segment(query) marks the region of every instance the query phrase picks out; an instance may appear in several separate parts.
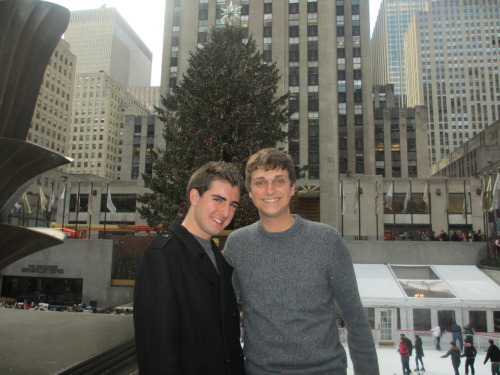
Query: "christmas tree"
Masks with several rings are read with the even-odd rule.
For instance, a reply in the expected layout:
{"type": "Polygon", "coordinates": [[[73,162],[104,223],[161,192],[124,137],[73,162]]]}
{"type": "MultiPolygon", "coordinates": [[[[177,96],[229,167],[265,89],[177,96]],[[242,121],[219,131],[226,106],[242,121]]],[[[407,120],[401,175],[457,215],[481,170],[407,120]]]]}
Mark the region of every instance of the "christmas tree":
{"type": "MultiPolygon", "coordinates": [[[[247,158],[261,148],[274,147],[285,139],[287,134],[283,129],[292,115],[287,106],[288,95],[277,96],[280,74],[275,64],[265,62],[252,37],[247,38],[247,31],[239,27],[228,25],[212,29],[206,43],[191,54],[188,67],[180,82],[167,96],[162,98],[162,106],[157,108],[159,118],[165,123],[164,136],[166,146],[164,150],[157,149],[152,155],[153,175],[143,174],[145,186],[152,191],[137,198],[142,205],[138,210],[151,226],[161,225],[165,227],[173,220],[182,219],[186,208],[186,185],[191,174],[206,162],[219,160],[234,163],[243,172],[247,158]]],[[[235,221],[236,228],[256,221],[257,215],[247,196],[243,194],[235,221]]]]}

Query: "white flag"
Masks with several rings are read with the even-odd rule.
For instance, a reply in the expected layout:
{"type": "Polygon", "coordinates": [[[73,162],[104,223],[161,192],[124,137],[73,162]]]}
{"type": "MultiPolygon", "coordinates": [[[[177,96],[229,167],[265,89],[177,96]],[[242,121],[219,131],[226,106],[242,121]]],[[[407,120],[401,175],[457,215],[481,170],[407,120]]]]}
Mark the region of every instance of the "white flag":
{"type": "Polygon", "coordinates": [[[405,213],[407,211],[407,207],[408,203],[410,200],[411,198],[410,185],[409,183],[407,190],[404,202],[403,211],[401,212],[405,213]]]}
{"type": "Polygon", "coordinates": [[[429,183],[428,181],[425,187],[422,199],[423,201],[426,205],[427,209],[429,208],[429,183]]]}
{"type": "Polygon", "coordinates": [[[87,208],[88,215],[92,215],[93,213],[92,207],[93,205],[93,198],[92,194],[93,186],[91,183],[90,189],[88,201],[87,208]]]}
{"type": "Polygon", "coordinates": [[[345,211],[345,193],[343,187],[343,183],[340,183],[340,189],[341,207],[341,214],[343,215],[345,211]]]}
{"type": "Polygon", "coordinates": [[[107,208],[109,209],[111,213],[116,213],[116,208],[113,203],[112,200],[111,196],[111,192],[109,186],[108,187],[107,204],[107,208]]]}
{"type": "Polygon", "coordinates": [[[54,190],[52,190],[52,191],[49,203],[48,211],[51,212],[53,208],[55,201],[55,197],[54,190]]]}
{"type": "Polygon", "coordinates": [[[491,206],[490,211],[494,211],[495,210],[500,209],[500,171],[497,175],[495,183],[493,188],[492,195],[492,202],[491,206]]]}
{"type": "Polygon", "coordinates": [[[389,188],[386,194],[386,203],[385,207],[389,209],[392,209],[393,199],[393,184],[391,183],[389,188]]]}
{"type": "Polygon", "coordinates": [[[39,193],[40,207],[42,211],[45,211],[47,206],[47,198],[46,198],[41,185],[39,185],[39,193]]]}
{"type": "Polygon", "coordinates": [[[66,185],[65,185],[60,197],[60,199],[61,201],[65,199],[66,191],[66,185]]]}
{"type": "Polygon", "coordinates": [[[25,191],[22,196],[22,200],[24,209],[24,213],[31,214],[31,207],[25,191]]]}

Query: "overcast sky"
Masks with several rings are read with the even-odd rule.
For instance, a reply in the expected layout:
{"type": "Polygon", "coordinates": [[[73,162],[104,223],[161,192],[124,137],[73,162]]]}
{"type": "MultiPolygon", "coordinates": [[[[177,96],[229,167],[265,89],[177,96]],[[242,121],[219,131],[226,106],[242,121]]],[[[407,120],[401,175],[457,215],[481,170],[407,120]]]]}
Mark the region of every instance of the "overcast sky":
{"type": "MultiPolygon", "coordinates": [[[[99,8],[104,5],[107,7],[115,7],[153,53],[152,80],[151,84],[154,86],[160,86],[163,29],[165,0],[141,0],[137,2],[125,0],[52,0],[51,2],[61,5],[67,8],[71,11],[77,10],[94,9],[99,8]]],[[[373,28],[380,5],[381,0],[369,0],[370,6],[371,30],[373,28]]]]}

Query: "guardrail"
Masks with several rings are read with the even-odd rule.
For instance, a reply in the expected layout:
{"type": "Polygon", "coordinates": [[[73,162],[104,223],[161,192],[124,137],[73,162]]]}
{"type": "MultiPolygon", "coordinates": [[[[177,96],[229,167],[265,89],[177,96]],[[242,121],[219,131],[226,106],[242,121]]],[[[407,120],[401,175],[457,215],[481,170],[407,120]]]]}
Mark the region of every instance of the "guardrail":
{"type": "Polygon", "coordinates": [[[97,354],[85,360],[59,372],[55,375],[101,375],[105,373],[111,374],[110,370],[125,363],[134,359],[136,354],[135,339],[131,339],[97,354]]]}

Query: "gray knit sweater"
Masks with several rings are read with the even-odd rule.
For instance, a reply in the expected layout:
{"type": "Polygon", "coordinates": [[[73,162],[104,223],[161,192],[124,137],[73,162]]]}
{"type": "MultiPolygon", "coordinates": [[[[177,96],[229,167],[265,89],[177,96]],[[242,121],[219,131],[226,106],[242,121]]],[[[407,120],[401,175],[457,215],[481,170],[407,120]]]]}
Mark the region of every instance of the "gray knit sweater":
{"type": "Polygon", "coordinates": [[[360,300],[352,262],[344,241],[335,229],[327,225],[305,220],[294,214],[296,221],[290,229],[277,233],[266,232],[259,222],[233,232],[227,239],[224,254],[228,262],[235,268],[233,279],[236,292],[242,297],[244,319],[244,343],[247,375],[287,374],[314,375],[341,375],[346,373],[344,364],[345,352],[339,340],[337,326],[334,316],[335,301],[339,307],[348,332],[348,346],[356,375],[379,375],[376,352],[369,324],[360,300]]]}

